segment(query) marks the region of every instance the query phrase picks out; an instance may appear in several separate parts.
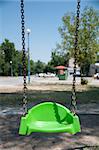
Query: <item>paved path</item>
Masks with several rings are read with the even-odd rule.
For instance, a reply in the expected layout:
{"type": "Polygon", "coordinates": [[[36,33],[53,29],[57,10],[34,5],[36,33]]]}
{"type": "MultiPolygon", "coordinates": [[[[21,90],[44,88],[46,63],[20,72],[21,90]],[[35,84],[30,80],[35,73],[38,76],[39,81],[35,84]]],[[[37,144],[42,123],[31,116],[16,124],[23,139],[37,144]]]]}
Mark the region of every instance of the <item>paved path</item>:
{"type": "MultiPolygon", "coordinates": [[[[67,78],[69,79],[66,80],[58,80],[58,78],[57,77],[47,78],[42,78],[31,76],[31,84],[72,84],[72,77],[71,76],[67,78]]],[[[16,86],[24,84],[23,83],[23,77],[0,77],[0,87],[8,86],[8,87],[12,86],[16,86]]],[[[88,84],[91,85],[99,86],[99,80],[95,80],[92,78],[87,78],[89,82],[88,84]]],[[[80,84],[80,79],[78,76],[76,80],[78,81],[75,83],[80,84]]]]}

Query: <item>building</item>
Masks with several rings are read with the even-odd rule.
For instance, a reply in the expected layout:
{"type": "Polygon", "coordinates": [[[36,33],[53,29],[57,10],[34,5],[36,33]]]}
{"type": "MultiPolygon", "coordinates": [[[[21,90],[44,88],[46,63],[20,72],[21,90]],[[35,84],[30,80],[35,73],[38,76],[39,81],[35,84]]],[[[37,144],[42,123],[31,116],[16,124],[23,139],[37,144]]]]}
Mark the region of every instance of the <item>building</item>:
{"type": "Polygon", "coordinates": [[[89,72],[89,76],[94,76],[94,74],[99,73],[99,62],[94,63],[96,64],[91,64],[90,67],[89,72]]]}
{"type": "MultiPolygon", "coordinates": [[[[71,75],[72,75],[74,71],[73,66],[74,68],[74,58],[71,58],[69,61],[69,65],[67,69],[68,70],[68,74],[71,75]]],[[[80,75],[80,68],[77,64],[76,66],[77,67],[76,71],[76,74],[79,75],[80,75]]]]}

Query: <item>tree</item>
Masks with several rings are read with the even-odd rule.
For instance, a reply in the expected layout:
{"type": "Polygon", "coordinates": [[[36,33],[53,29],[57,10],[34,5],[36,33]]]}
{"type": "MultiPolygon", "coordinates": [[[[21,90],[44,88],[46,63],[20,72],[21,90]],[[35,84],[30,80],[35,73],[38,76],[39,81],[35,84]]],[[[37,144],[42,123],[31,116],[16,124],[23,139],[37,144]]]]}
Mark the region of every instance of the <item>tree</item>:
{"type": "MultiPolygon", "coordinates": [[[[6,38],[2,44],[1,43],[0,50],[0,75],[4,75],[6,76],[11,75],[11,69],[12,67],[13,75],[13,76],[17,76],[20,75],[20,77],[23,73],[23,61],[22,63],[23,52],[21,51],[16,50],[14,43],[11,42],[7,39],[6,38]]],[[[30,59],[30,63],[31,73],[32,75],[35,71],[35,64],[32,59],[31,61],[30,59]]],[[[26,54],[26,73],[28,73],[28,58],[26,54]]]]}
{"type": "Polygon", "coordinates": [[[0,74],[3,75],[4,70],[3,66],[4,68],[4,52],[1,47],[0,45],[0,74]]]}
{"type": "Polygon", "coordinates": [[[87,75],[88,75],[90,64],[96,63],[95,62],[97,58],[97,52],[99,48],[98,41],[97,42],[99,32],[98,29],[99,23],[98,23],[99,21],[97,12],[92,8],[85,8],[83,15],[82,13],[81,22],[81,26],[79,36],[79,53],[78,62],[81,68],[81,72],[86,74],[87,75]]]}
{"type": "Polygon", "coordinates": [[[68,63],[66,62],[67,58],[66,55],[62,55],[58,54],[58,52],[57,51],[53,51],[51,55],[51,59],[50,64],[55,67],[56,66],[62,65],[66,65],[68,63]]]}
{"type": "Polygon", "coordinates": [[[20,51],[16,50],[15,52],[15,56],[13,62],[13,72],[15,76],[19,76],[17,75],[21,76],[23,73],[23,69],[22,56],[23,55],[22,51],[20,51]]]}
{"type": "Polygon", "coordinates": [[[8,62],[9,64],[9,62],[14,60],[15,52],[15,47],[14,43],[11,43],[8,39],[4,39],[6,40],[1,44],[1,48],[4,53],[5,57],[5,62],[8,62]]]}
{"type": "MultiPolygon", "coordinates": [[[[96,54],[98,49],[99,49],[98,42],[98,38],[99,30],[98,32],[99,21],[99,17],[97,11],[92,8],[85,8],[83,13],[81,14],[80,21],[79,33],[78,42],[78,46],[77,61],[81,69],[81,72],[84,73],[88,74],[88,72],[90,64],[95,62],[96,58],[96,54]]],[[[62,17],[63,26],[59,27],[59,32],[61,36],[61,42],[62,43],[58,44],[57,51],[60,55],[61,57],[61,54],[66,55],[68,53],[70,58],[74,56],[74,38],[76,19],[74,14],[72,12],[71,14],[67,14],[62,17]]]]}
{"type": "Polygon", "coordinates": [[[8,62],[4,64],[3,69],[3,75],[7,76],[11,75],[10,68],[11,70],[10,64],[8,62]]]}
{"type": "Polygon", "coordinates": [[[35,74],[35,64],[33,60],[30,60],[30,74],[35,74]]]}
{"type": "Polygon", "coordinates": [[[51,63],[51,61],[50,61],[45,65],[44,72],[45,73],[49,73],[47,72],[54,73],[55,72],[55,68],[54,67],[51,63]]]}
{"type": "Polygon", "coordinates": [[[39,60],[35,63],[35,73],[43,73],[44,72],[45,64],[39,60]]]}
{"type": "Polygon", "coordinates": [[[10,75],[11,66],[10,62],[12,61],[13,68],[15,68],[15,62],[14,64],[15,54],[15,48],[14,43],[12,43],[7,39],[6,38],[2,44],[1,43],[1,47],[0,50],[1,48],[0,52],[1,50],[1,55],[3,62],[1,65],[1,67],[2,73],[0,74],[5,75],[10,75]]]}

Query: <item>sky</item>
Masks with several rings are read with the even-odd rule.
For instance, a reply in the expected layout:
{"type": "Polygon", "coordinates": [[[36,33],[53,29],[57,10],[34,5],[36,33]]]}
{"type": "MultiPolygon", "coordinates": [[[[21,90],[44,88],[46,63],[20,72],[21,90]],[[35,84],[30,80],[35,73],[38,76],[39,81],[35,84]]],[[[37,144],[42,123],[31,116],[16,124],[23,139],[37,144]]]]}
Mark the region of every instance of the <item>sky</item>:
{"type": "MultiPolygon", "coordinates": [[[[58,27],[62,25],[62,16],[67,13],[71,12],[76,13],[76,0],[25,0],[25,31],[28,27],[31,31],[30,36],[30,57],[35,61],[40,60],[47,63],[50,59],[51,55],[51,51],[56,47],[56,43],[59,43],[61,40],[60,36],[58,32],[58,27]]],[[[22,49],[21,42],[21,27],[20,8],[20,0],[0,0],[0,44],[3,42],[5,38],[9,39],[12,43],[13,41],[17,50],[21,50],[22,49]]],[[[86,6],[96,8],[94,9],[99,10],[99,1],[97,0],[81,0],[81,13],[86,6]]],[[[27,31],[25,35],[26,37],[26,50],[27,48],[27,31]]]]}

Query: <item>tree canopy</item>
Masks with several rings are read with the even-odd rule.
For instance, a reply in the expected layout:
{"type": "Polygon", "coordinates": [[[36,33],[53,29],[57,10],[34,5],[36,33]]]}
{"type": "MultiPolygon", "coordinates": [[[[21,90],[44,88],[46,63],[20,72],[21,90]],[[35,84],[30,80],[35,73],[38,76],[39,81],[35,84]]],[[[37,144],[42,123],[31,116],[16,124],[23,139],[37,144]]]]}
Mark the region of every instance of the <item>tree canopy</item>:
{"type": "MultiPolygon", "coordinates": [[[[13,76],[23,75],[22,74],[23,67],[22,60],[22,51],[20,51],[16,50],[14,43],[11,42],[7,39],[3,40],[5,41],[0,45],[0,75],[9,76],[11,75],[11,69],[12,67],[12,72],[13,76]]],[[[32,65],[33,67],[33,62],[32,60],[30,61],[31,67],[32,68],[33,68],[32,65]]],[[[27,55],[26,57],[26,67],[27,65],[27,55]]],[[[32,70],[31,71],[32,73],[32,70]]]]}
{"type": "MultiPolygon", "coordinates": [[[[81,67],[82,72],[87,74],[89,69],[90,64],[95,63],[97,57],[97,53],[99,50],[99,42],[98,44],[99,37],[98,39],[99,33],[99,15],[97,11],[92,8],[90,8],[86,7],[83,12],[80,16],[80,25],[79,29],[78,46],[77,61],[79,66],[81,67]]],[[[56,50],[59,55],[66,56],[66,54],[70,55],[67,57],[74,57],[74,40],[76,19],[74,14],[72,13],[69,14],[65,14],[62,18],[62,26],[60,26],[58,30],[60,35],[61,35],[61,43],[57,44],[56,48],[54,51],[56,54],[56,50]]],[[[64,62],[68,58],[66,57],[62,57],[65,59],[64,62]]]]}

